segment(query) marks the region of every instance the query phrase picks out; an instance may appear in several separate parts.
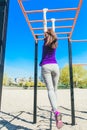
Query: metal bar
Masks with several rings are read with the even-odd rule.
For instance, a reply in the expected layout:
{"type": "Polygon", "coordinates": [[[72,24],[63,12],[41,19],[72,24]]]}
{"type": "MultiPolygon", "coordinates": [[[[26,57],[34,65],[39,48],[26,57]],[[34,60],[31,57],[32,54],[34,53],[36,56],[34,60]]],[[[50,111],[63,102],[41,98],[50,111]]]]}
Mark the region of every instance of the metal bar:
{"type": "MultiPolygon", "coordinates": [[[[59,22],[62,21],[74,20],[76,18],[64,18],[60,19],[56,19],[54,20],[59,22]]],[[[40,22],[44,22],[44,20],[30,20],[30,23],[40,22]]],[[[47,22],[51,22],[51,19],[48,19],[47,22]]]]}
{"type": "MultiPolygon", "coordinates": [[[[57,34],[70,34],[70,32],[54,32],[57,34]]],[[[39,34],[34,34],[38,36],[43,36],[44,34],[45,33],[41,33],[39,34]]]]}
{"type": "MultiPolygon", "coordinates": [[[[73,28],[73,26],[55,26],[55,28],[73,28]]],[[[31,28],[34,30],[43,30],[45,28],[31,28]]],[[[52,28],[53,27],[48,27],[48,29],[52,28]]]]}
{"type": "Polygon", "coordinates": [[[75,66],[87,66],[87,63],[81,64],[83,63],[79,63],[77,64],[72,64],[75,66]]]}
{"type": "MultiPolygon", "coordinates": [[[[70,37],[59,37],[56,39],[61,40],[68,39],[70,37]]],[[[38,38],[38,40],[44,40],[44,38],[38,38]]]]}
{"type": "MultiPolygon", "coordinates": [[[[62,8],[58,9],[50,9],[46,12],[57,12],[66,11],[70,11],[77,10],[77,8],[62,8]]],[[[35,13],[39,13],[44,11],[42,10],[32,10],[30,11],[24,11],[28,14],[35,13]]]]}
{"type": "Polygon", "coordinates": [[[26,20],[26,22],[27,22],[30,29],[35,40],[37,40],[32,29],[32,27],[30,23],[29,19],[26,13],[22,3],[21,0],[18,0],[18,2],[20,6],[26,20]]]}
{"type": "Polygon", "coordinates": [[[28,0],[22,0],[20,1],[25,2],[30,1],[28,0]]]}
{"type": "Polygon", "coordinates": [[[70,32],[56,32],[56,34],[70,34],[70,32]]]}
{"type": "MultiPolygon", "coordinates": [[[[36,123],[37,121],[37,83],[38,69],[38,40],[36,40],[35,43],[35,57],[34,70],[34,108],[33,112],[34,110],[33,119],[33,123],[36,123]]],[[[36,38],[37,39],[38,39],[37,35],[36,38]]]]}
{"type": "Polygon", "coordinates": [[[82,4],[82,0],[80,0],[77,10],[75,17],[74,24],[73,22],[73,27],[70,34],[70,39],[72,37],[72,33],[73,33],[76,22],[76,21],[78,17],[79,12],[82,4]]]}
{"type": "Polygon", "coordinates": [[[0,2],[0,6],[4,6],[6,2],[7,1],[3,1],[1,0],[0,2]]]}
{"type": "Polygon", "coordinates": [[[1,105],[2,91],[3,78],[4,66],[5,51],[6,44],[6,40],[7,26],[8,16],[9,4],[9,0],[5,1],[7,0],[3,0],[3,3],[5,4],[1,4],[2,2],[1,0],[0,3],[0,9],[1,7],[0,13],[0,17],[1,15],[0,20],[0,47],[1,45],[0,52],[0,56],[1,54],[0,59],[0,108],[1,110],[1,105]]]}
{"type": "Polygon", "coordinates": [[[68,44],[69,58],[69,67],[70,81],[70,86],[71,100],[71,113],[72,125],[75,125],[75,116],[74,103],[74,94],[73,81],[73,74],[72,61],[72,48],[71,43],[68,38],[68,44]]]}
{"type": "Polygon", "coordinates": [[[0,65],[0,109],[1,111],[1,106],[2,94],[2,88],[3,76],[3,65],[0,65]]]}
{"type": "Polygon", "coordinates": [[[87,39],[83,39],[81,40],[70,40],[70,42],[87,42],[87,39]]]}

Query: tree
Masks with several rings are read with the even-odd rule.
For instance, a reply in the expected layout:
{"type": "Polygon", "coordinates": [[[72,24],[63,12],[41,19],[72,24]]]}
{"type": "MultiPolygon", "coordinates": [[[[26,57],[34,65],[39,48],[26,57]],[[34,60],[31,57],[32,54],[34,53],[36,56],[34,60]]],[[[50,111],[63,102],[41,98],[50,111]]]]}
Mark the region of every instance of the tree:
{"type": "Polygon", "coordinates": [[[7,86],[8,84],[8,78],[7,74],[4,74],[3,81],[3,85],[7,86]]]}
{"type": "MultiPolygon", "coordinates": [[[[73,79],[74,87],[83,87],[83,86],[87,87],[87,71],[83,66],[79,66],[73,65],[73,79]]],[[[65,67],[61,69],[60,74],[60,83],[64,84],[65,85],[69,85],[70,79],[69,70],[69,66],[67,65],[65,66],[63,66],[65,67]]]]}
{"type": "Polygon", "coordinates": [[[65,85],[69,85],[69,66],[67,64],[65,67],[60,70],[60,83],[64,84],[65,85]]]}
{"type": "Polygon", "coordinates": [[[73,65],[73,79],[75,87],[81,86],[79,85],[83,82],[84,78],[83,79],[84,75],[86,75],[87,72],[83,66],[77,66],[73,65]]]}

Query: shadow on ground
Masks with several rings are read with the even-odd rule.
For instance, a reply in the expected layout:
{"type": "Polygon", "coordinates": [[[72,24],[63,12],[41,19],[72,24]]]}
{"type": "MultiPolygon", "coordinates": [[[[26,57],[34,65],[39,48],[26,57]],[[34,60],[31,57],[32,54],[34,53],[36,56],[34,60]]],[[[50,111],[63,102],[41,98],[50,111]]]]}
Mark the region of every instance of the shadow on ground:
{"type": "MultiPolygon", "coordinates": [[[[38,130],[52,130],[54,127],[54,130],[56,126],[55,125],[55,119],[53,113],[47,109],[43,107],[44,108],[38,107],[37,108],[37,123],[35,124],[33,124],[33,113],[31,112],[22,111],[15,113],[8,113],[1,111],[0,112],[0,130],[4,128],[6,128],[8,130],[21,130],[19,129],[24,130],[34,130],[34,128],[38,130]]],[[[62,112],[63,115],[66,119],[71,117],[71,113],[70,115],[69,113],[71,110],[62,106],[60,106],[60,109],[63,109],[61,110],[65,112],[62,112]],[[66,113],[65,111],[66,109],[66,113]]],[[[77,116],[74,118],[77,118],[81,120],[87,120],[86,118],[82,117],[82,114],[81,116],[77,116]]],[[[72,124],[67,121],[63,123],[66,125],[70,125],[72,124]]],[[[86,114],[87,112],[85,111],[75,111],[77,112],[86,114]]]]}

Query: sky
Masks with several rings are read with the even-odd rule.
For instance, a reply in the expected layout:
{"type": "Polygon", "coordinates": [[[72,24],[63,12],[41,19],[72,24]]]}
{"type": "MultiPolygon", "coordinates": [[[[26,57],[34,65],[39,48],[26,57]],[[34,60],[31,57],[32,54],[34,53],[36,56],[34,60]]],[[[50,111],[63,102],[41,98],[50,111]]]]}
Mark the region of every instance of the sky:
{"type": "MultiPolygon", "coordinates": [[[[34,57],[35,41],[30,30],[26,21],[24,17],[20,7],[17,0],[10,0],[9,7],[8,23],[7,30],[6,50],[5,57],[5,62],[4,73],[8,75],[10,77],[16,78],[19,77],[33,77],[34,73],[34,57]]],[[[28,0],[25,2],[23,2],[23,4],[26,10],[37,10],[45,8],[52,9],[60,8],[64,8],[77,7],[78,5],[79,0],[66,0],[68,1],[62,0],[28,0]]],[[[82,6],[77,20],[76,25],[73,32],[72,39],[87,39],[87,0],[83,0],[82,6]]],[[[87,42],[82,42],[78,43],[74,42],[73,44],[72,42],[72,59],[73,63],[87,63],[87,42]]],[[[68,58],[68,44],[67,40],[58,40],[58,47],[56,53],[56,57],[60,68],[64,67],[65,65],[69,63],[68,58]]],[[[51,13],[47,14],[47,19],[54,18],[60,18],[71,17],[75,16],[75,12],[63,12],[61,13],[51,13]]],[[[41,42],[38,42],[38,76],[42,75],[41,74],[41,69],[39,65],[41,59],[42,53],[42,49],[43,41],[39,41],[41,42]]],[[[35,14],[33,14],[29,16],[30,21],[36,19],[34,20],[41,19],[42,17],[42,13],[41,15],[35,14]]],[[[57,25],[70,25],[73,23],[68,21],[69,22],[62,23],[64,22],[58,23],[55,24],[57,25]]],[[[34,24],[31,26],[35,27],[42,26],[44,26],[39,23],[40,24],[34,24]]],[[[51,23],[48,23],[48,26],[51,26],[51,23]]],[[[70,31],[68,30],[62,30],[65,31],[70,31]]],[[[63,31],[61,30],[56,30],[59,31],[63,31]]]]}

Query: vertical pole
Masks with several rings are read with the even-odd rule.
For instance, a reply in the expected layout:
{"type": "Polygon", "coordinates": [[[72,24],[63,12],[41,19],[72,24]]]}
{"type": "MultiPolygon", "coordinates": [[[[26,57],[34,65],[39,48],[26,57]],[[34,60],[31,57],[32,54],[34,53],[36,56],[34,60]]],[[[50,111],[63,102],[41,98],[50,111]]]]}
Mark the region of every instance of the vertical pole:
{"type": "Polygon", "coordinates": [[[9,0],[0,0],[0,110],[1,108],[1,104],[2,90],[3,77],[4,65],[5,52],[6,42],[6,38],[7,26],[8,14],[9,4],[9,0]]]}
{"type": "MultiPolygon", "coordinates": [[[[33,119],[33,123],[36,123],[37,121],[37,80],[38,68],[38,64],[37,66],[38,60],[38,40],[36,40],[35,43],[35,57],[34,70],[34,110],[33,119]]],[[[37,39],[37,36],[36,37],[37,39]]]]}
{"type": "Polygon", "coordinates": [[[72,125],[75,125],[75,116],[74,103],[74,95],[73,82],[73,74],[72,61],[72,48],[70,40],[68,38],[68,44],[69,58],[69,65],[70,79],[70,86],[71,100],[71,113],[72,121],[72,125]]]}

